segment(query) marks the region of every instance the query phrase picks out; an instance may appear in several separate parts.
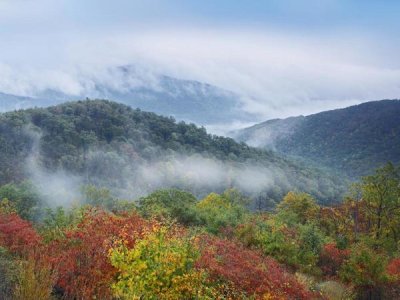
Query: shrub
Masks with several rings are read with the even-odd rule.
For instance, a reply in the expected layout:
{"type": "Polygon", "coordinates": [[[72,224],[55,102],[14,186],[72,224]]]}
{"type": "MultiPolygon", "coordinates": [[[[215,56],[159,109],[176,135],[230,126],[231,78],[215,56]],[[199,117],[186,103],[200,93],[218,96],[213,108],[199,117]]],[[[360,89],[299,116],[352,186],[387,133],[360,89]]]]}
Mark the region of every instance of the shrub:
{"type": "Polygon", "coordinates": [[[239,244],[230,241],[208,236],[203,236],[201,243],[201,257],[197,263],[197,267],[206,270],[214,281],[221,280],[231,282],[236,289],[245,291],[250,296],[254,296],[258,298],[273,299],[309,299],[312,295],[304,289],[302,285],[297,282],[294,276],[288,273],[272,258],[263,256],[257,251],[246,249],[239,244]]]}
{"type": "Polygon", "coordinates": [[[324,274],[330,276],[336,276],[345,260],[347,259],[350,254],[350,250],[342,249],[344,250],[338,248],[335,243],[328,243],[323,246],[319,260],[319,265],[324,274]]]}
{"type": "Polygon", "coordinates": [[[194,244],[193,240],[187,238],[180,233],[168,232],[166,227],[161,227],[156,227],[141,240],[137,242],[133,248],[127,247],[125,241],[120,241],[118,245],[110,250],[110,258],[112,265],[118,269],[117,281],[112,286],[115,296],[122,299],[199,299],[211,298],[212,290],[207,288],[205,281],[206,280],[205,273],[194,269],[194,263],[198,256],[198,252],[194,244]]]}
{"type": "Polygon", "coordinates": [[[108,258],[108,251],[115,241],[123,238],[131,247],[140,238],[145,230],[150,224],[135,213],[118,216],[100,209],[90,209],[85,213],[81,222],[75,227],[70,229],[65,232],[65,238],[53,241],[47,245],[47,251],[53,269],[57,270],[57,275],[56,289],[67,298],[78,299],[91,299],[95,297],[103,299],[111,298],[110,284],[113,278],[116,273],[116,269],[112,266],[108,258]]]}

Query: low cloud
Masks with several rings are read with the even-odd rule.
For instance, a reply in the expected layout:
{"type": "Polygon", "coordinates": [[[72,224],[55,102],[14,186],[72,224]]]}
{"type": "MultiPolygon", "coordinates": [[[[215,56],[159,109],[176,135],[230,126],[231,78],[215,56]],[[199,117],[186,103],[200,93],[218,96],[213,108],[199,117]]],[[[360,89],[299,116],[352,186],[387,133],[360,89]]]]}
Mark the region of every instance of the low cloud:
{"type": "Polygon", "coordinates": [[[157,88],[157,74],[165,74],[180,78],[197,80],[210,83],[238,94],[244,111],[255,115],[255,121],[271,118],[313,113],[323,110],[346,106],[370,100],[390,98],[397,98],[400,94],[400,66],[387,67],[390,57],[382,58],[386,51],[379,49],[374,40],[363,39],[353,40],[352,36],[324,38],[319,36],[301,38],[285,33],[270,31],[261,32],[222,30],[189,30],[155,31],[93,35],[68,42],[68,57],[60,56],[60,61],[65,62],[65,66],[54,68],[50,65],[43,68],[17,67],[4,63],[0,65],[0,91],[23,95],[28,95],[46,89],[58,90],[68,94],[87,95],[94,91],[94,83],[101,83],[114,88],[123,90],[128,87],[147,86],[157,88]],[[133,77],[125,78],[120,73],[112,71],[114,66],[134,64],[136,70],[133,77]]]}

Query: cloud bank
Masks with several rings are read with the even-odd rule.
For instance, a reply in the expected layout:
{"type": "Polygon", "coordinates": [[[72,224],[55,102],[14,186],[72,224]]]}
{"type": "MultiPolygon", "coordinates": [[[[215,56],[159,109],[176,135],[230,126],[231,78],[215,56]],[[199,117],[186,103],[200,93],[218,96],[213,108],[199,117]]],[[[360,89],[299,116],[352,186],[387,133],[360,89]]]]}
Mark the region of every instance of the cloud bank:
{"type": "MultiPolygon", "coordinates": [[[[247,1],[225,2],[204,1],[200,4],[194,1],[136,1],[118,0],[112,3],[105,1],[93,1],[5,0],[0,2],[0,37],[2,41],[0,57],[0,92],[29,96],[44,89],[59,90],[68,94],[87,94],[93,86],[93,77],[118,87],[121,79],[107,71],[112,67],[132,64],[144,70],[142,75],[153,73],[206,82],[239,94],[245,111],[256,115],[254,122],[272,118],[311,113],[377,99],[400,98],[400,61],[398,57],[400,42],[396,29],[397,17],[392,13],[397,9],[397,4],[383,5],[367,3],[357,15],[357,4],[352,1],[340,4],[334,1],[272,1],[268,3],[251,3],[247,1]],[[368,19],[371,24],[363,26],[368,19]]],[[[143,84],[151,84],[151,76],[143,76],[143,84]]]]}

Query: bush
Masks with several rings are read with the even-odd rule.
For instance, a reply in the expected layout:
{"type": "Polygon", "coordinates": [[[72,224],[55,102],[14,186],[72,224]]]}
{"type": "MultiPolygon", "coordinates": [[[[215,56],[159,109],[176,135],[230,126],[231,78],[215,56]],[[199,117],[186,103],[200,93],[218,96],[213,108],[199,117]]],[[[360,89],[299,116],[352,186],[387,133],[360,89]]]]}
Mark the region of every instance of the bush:
{"type": "Polygon", "coordinates": [[[319,265],[324,274],[330,276],[334,276],[338,275],[338,273],[342,265],[349,256],[351,251],[345,249],[343,250],[338,248],[335,243],[329,243],[324,245],[320,256],[318,265],[319,265]]]}
{"type": "Polygon", "coordinates": [[[203,236],[201,243],[201,257],[197,263],[198,268],[205,269],[215,281],[221,280],[233,283],[235,288],[246,292],[248,296],[256,296],[257,298],[272,299],[308,299],[313,296],[304,289],[302,285],[297,282],[294,276],[288,273],[272,258],[263,256],[257,251],[246,249],[239,244],[230,241],[208,236],[203,236]]]}
{"type": "Polygon", "coordinates": [[[137,242],[133,248],[127,247],[124,240],[120,241],[116,246],[110,250],[110,258],[112,265],[118,269],[117,280],[112,286],[115,296],[122,299],[203,299],[207,298],[212,299],[212,290],[207,288],[205,273],[194,269],[194,263],[198,256],[198,251],[193,241],[185,236],[182,236],[182,232],[177,234],[172,231],[167,231],[167,227],[154,227],[144,238],[137,242]]]}

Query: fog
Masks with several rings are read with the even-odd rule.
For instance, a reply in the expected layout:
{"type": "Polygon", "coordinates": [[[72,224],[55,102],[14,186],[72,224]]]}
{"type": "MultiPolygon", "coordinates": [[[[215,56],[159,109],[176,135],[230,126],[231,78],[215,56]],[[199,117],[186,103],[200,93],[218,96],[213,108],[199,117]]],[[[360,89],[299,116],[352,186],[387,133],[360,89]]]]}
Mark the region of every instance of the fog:
{"type": "Polygon", "coordinates": [[[63,206],[67,207],[74,203],[84,202],[82,188],[88,184],[109,189],[116,198],[133,201],[158,189],[167,188],[180,188],[188,191],[200,198],[212,192],[220,193],[229,188],[236,188],[248,196],[255,196],[262,192],[267,191],[275,185],[289,185],[285,178],[285,171],[273,166],[268,168],[248,163],[234,163],[224,162],[199,155],[184,155],[173,153],[166,153],[157,159],[143,160],[133,160],[116,152],[99,149],[90,149],[87,155],[86,169],[80,173],[73,172],[61,167],[56,170],[49,170],[43,166],[40,150],[40,133],[31,130],[30,134],[34,141],[34,145],[25,165],[28,178],[37,189],[43,202],[51,207],[58,206],[63,206]]]}

